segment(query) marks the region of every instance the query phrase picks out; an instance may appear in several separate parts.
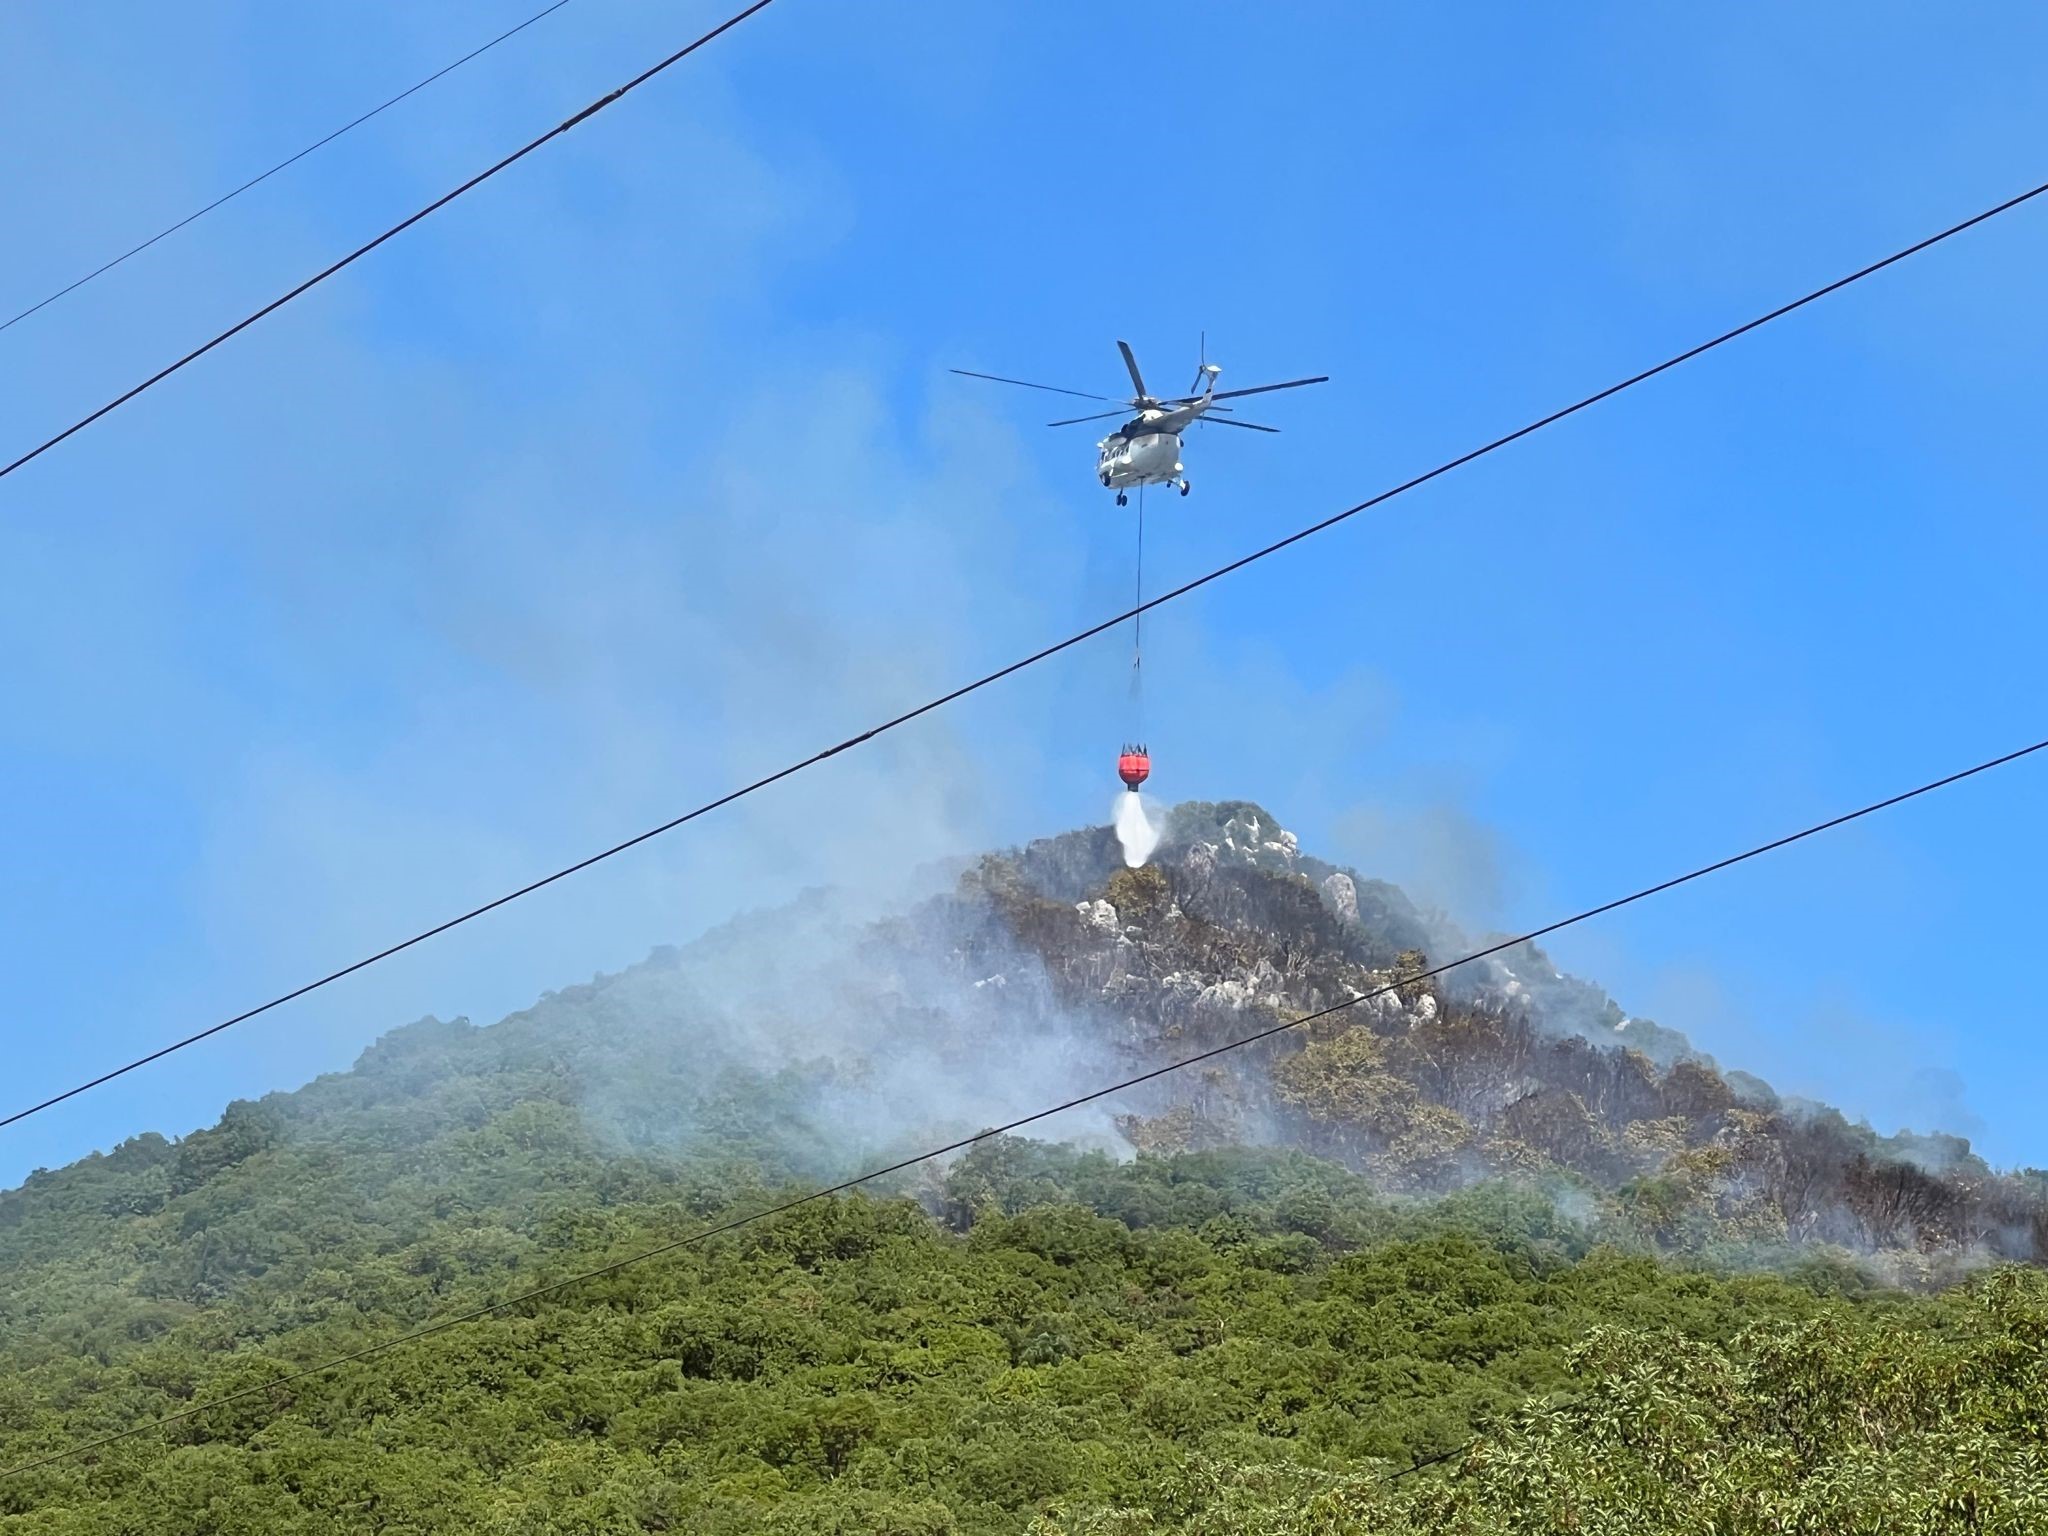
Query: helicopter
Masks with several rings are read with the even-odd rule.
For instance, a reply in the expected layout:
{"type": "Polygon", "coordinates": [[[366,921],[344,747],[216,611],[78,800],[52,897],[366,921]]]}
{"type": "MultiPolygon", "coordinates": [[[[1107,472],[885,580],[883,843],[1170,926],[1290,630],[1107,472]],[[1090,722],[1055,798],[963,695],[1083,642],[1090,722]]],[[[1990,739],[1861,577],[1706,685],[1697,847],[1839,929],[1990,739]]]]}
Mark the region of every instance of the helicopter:
{"type": "Polygon", "coordinates": [[[1219,402],[1256,394],[1326,382],[1328,375],[1218,392],[1215,387],[1221,366],[1207,363],[1205,332],[1200,343],[1198,369],[1188,396],[1157,399],[1149,394],[1130,345],[1121,339],[1116,342],[1136,393],[1126,400],[957,368],[948,370],[959,375],[1113,403],[1119,409],[1051,422],[1049,426],[1063,426],[1127,416],[1122,425],[1098,443],[1097,477],[1102,485],[1116,492],[1116,505],[1128,505],[1128,489],[1153,484],[1175,486],[1183,497],[1192,489],[1182,462],[1182,434],[1197,421],[1275,434],[1279,429],[1233,418],[1230,407],[1219,402]]]}

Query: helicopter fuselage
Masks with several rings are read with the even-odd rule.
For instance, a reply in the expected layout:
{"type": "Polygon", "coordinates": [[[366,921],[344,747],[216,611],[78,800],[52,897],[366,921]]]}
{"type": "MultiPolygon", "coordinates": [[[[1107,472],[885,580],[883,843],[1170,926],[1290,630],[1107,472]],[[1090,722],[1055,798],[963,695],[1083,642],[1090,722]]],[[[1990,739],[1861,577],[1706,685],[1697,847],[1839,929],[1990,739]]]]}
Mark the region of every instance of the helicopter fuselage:
{"type": "Polygon", "coordinates": [[[1153,396],[1147,389],[1132,348],[1120,339],[1117,344],[1134,391],[1127,399],[962,369],[953,372],[1006,384],[1077,397],[1119,407],[1048,422],[1047,426],[1062,427],[1123,417],[1122,424],[1098,443],[1097,479],[1104,488],[1112,490],[1119,506],[1128,504],[1128,489],[1157,484],[1172,486],[1184,497],[1192,489],[1181,461],[1186,430],[1199,422],[1269,433],[1280,430],[1231,415],[1235,407],[1220,402],[1326,382],[1326,375],[1216,391],[1220,366],[1206,362],[1205,341],[1192,388],[1201,392],[1174,397],[1153,396]]]}
{"type": "Polygon", "coordinates": [[[1121,431],[1103,440],[1099,446],[1098,479],[1106,487],[1119,491],[1148,484],[1163,484],[1179,480],[1182,471],[1180,438],[1175,432],[1142,430],[1131,435],[1121,431]]]}
{"type": "Polygon", "coordinates": [[[1182,481],[1181,434],[1208,409],[1210,403],[1206,396],[1173,409],[1146,409],[1098,444],[1098,480],[1107,488],[1122,490],[1148,484],[1171,484],[1182,481]]]}

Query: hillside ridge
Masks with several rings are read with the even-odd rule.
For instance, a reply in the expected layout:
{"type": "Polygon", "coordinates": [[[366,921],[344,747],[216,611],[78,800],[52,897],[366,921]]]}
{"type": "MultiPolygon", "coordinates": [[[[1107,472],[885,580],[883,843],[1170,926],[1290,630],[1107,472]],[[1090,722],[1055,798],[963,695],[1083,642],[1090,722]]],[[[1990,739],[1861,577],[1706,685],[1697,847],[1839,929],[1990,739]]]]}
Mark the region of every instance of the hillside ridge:
{"type": "MultiPolygon", "coordinates": [[[[405,1196],[428,1161],[475,1155],[502,1115],[525,1120],[537,1145],[659,1181],[661,1166],[714,1144],[743,1147],[781,1177],[838,1177],[1390,985],[1476,943],[1392,885],[1317,858],[1254,801],[1177,805],[1151,863],[1128,870],[1109,828],[1084,828],[981,857],[923,899],[879,917],[841,893],[812,890],[782,909],[745,914],[622,971],[558,990],[490,1027],[427,1018],[384,1034],[346,1071],[227,1109],[218,1125],[175,1142],[150,1132],[0,1195],[0,1257],[35,1263],[51,1222],[104,1243],[186,1209],[238,1198],[236,1172],[267,1158],[348,1160],[357,1193],[371,1201],[405,1196]]],[[[1824,1107],[1787,1104],[1758,1078],[1720,1068],[1678,1033],[1629,1016],[1605,993],[1527,944],[1151,1084],[1039,1130],[1128,1155],[1243,1144],[1292,1146],[1345,1164],[1393,1193],[1432,1195],[1488,1178],[1527,1179],[1595,1198],[1646,1242],[1682,1251],[1827,1243],[1859,1252],[2034,1259],[2048,1230],[2040,1173],[1995,1173],[1957,1136],[1876,1133],[1824,1107]]]]}

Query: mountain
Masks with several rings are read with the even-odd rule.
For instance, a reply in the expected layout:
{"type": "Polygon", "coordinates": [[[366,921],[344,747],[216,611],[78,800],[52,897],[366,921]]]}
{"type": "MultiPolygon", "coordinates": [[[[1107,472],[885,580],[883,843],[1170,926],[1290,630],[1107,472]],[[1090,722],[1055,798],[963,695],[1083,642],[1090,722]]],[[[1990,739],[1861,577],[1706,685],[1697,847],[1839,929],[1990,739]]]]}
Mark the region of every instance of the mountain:
{"type": "Polygon", "coordinates": [[[977,879],[1068,1004],[1097,1014],[1096,1030],[1138,1066],[1196,1053],[1377,989],[1381,995],[1160,1090],[1173,1101],[1163,1114],[1125,1120],[1133,1143],[1156,1150],[1244,1141],[1300,1146],[1371,1174],[1383,1188],[1440,1192],[1484,1177],[1567,1178],[1604,1193],[1606,1209],[1666,1249],[1826,1243],[1869,1253],[1936,1260],[1972,1255],[2032,1261],[2048,1236],[2048,1176],[1994,1173],[1959,1137],[1933,1134],[1881,1137],[1821,1105],[1786,1103],[1757,1077],[1721,1069],[1677,1032],[1628,1016],[1596,987],[1563,974],[1530,944],[1426,982],[1384,989],[1481,944],[1416,908],[1396,889],[1313,859],[1261,808],[1243,803],[1181,806],[1172,816],[1162,858],[1141,871],[1119,870],[1101,834],[1072,834],[987,863],[977,879]]]}
{"type": "Polygon", "coordinates": [[[1370,993],[1364,1002],[930,1164],[270,1392],[0,1483],[0,1532],[646,1531],[1609,1530],[1589,1510],[1727,1512],[1697,1529],[1853,1529],[1843,1511],[1968,1498],[1979,1513],[2048,1511],[2037,1461],[2048,1295],[2031,1262],[2048,1221],[2048,1180],[1990,1170],[1956,1137],[1878,1135],[1717,1064],[1526,947],[1422,980],[1473,942],[1387,885],[1318,860],[1252,803],[1180,805],[1152,862],[1132,870],[1109,829],[1077,831],[974,861],[894,911],[823,891],[557,994],[488,1028],[430,1018],[386,1034],[347,1072],[228,1109],[217,1126],[177,1141],[145,1134],[0,1197],[0,1465],[13,1466],[594,1266],[1370,993]],[[1816,1526],[1731,1524],[1792,1467],[1811,1473],[1816,1526]],[[1389,1464],[1459,1449],[1455,1473],[1387,1484],[1389,1464]]]}

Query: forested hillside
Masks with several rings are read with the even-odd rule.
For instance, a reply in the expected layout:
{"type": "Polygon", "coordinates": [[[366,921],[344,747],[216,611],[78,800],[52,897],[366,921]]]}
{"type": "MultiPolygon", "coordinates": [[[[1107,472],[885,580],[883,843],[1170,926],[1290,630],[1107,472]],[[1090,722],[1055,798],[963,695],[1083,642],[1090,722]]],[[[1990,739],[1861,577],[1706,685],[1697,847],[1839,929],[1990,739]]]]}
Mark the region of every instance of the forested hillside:
{"type": "Polygon", "coordinates": [[[488,1029],[428,1020],[388,1034],[349,1072],[229,1110],[216,1127],[176,1142],[148,1134],[0,1197],[0,1465],[13,1467],[775,1203],[804,1188],[1391,983],[1373,1002],[1122,1097],[908,1172],[78,1458],[0,1478],[0,1530],[28,1532],[1005,1532],[2012,1531],[2048,1529],[2048,1285],[2028,1266],[2044,1224],[2040,1175],[1993,1173],[1952,1138],[1884,1138],[1715,1065],[1529,950],[1432,984],[1411,979],[1465,939],[1390,888],[1312,860],[1256,806],[1183,806],[1156,865],[1126,871],[1108,834],[1078,833],[983,860],[918,904],[881,915],[823,893],[542,1002],[488,1029]]]}

